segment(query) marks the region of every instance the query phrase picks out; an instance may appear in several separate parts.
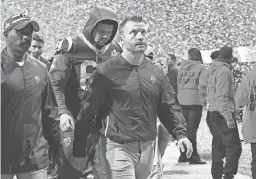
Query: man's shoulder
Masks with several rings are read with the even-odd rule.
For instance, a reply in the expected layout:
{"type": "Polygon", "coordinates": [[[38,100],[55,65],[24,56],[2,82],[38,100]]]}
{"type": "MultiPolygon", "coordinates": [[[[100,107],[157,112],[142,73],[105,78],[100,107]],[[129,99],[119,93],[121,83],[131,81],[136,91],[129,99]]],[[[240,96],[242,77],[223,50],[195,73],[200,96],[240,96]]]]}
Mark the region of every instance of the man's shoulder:
{"type": "Polygon", "coordinates": [[[31,65],[33,65],[33,68],[38,68],[36,69],[41,70],[45,71],[46,70],[47,72],[47,65],[43,62],[37,59],[30,55],[31,54],[26,53],[27,59],[28,60],[30,61],[31,65]]]}
{"type": "Polygon", "coordinates": [[[120,55],[116,55],[118,56],[115,56],[106,61],[106,62],[99,64],[98,69],[99,72],[103,74],[106,74],[108,72],[112,72],[113,70],[118,68],[119,66],[120,68],[120,55]]]}

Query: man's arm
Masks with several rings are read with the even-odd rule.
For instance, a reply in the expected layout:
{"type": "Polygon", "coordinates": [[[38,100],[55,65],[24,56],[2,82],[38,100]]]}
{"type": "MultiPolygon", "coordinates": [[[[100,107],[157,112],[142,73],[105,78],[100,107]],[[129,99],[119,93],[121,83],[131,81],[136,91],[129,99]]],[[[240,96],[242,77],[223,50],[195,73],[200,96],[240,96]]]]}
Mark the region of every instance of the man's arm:
{"type": "Polygon", "coordinates": [[[59,116],[63,114],[69,114],[69,112],[66,106],[65,99],[65,88],[70,77],[72,68],[71,61],[65,54],[59,54],[55,56],[51,67],[49,73],[49,77],[52,84],[53,89],[56,99],[58,106],[58,108],[59,116]]]}
{"type": "Polygon", "coordinates": [[[42,114],[42,120],[43,132],[44,136],[48,142],[49,145],[53,154],[54,160],[60,164],[61,164],[62,154],[61,146],[60,141],[59,121],[54,120],[58,118],[58,114],[57,105],[50,81],[47,74],[46,75],[46,83],[45,88],[42,94],[42,108],[41,106],[42,114]]]}
{"type": "Polygon", "coordinates": [[[164,126],[169,132],[171,134],[178,140],[187,136],[186,127],[186,123],[180,108],[175,99],[175,92],[171,86],[168,82],[168,78],[167,80],[162,82],[162,95],[160,105],[157,113],[160,120],[164,126]]]}
{"type": "Polygon", "coordinates": [[[243,107],[249,103],[249,93],[248,88],[249,90],[249,83],[248,85],[249,79],[247,74],[242,80],[239,86],[235,95],[235,97],[236,109],[240,109],[238,108],[243,107]]]}
{"type": "Polygon", "coordinates": [[[216,103],[218,106],[218,110],[223,117],[224,117],[227,122],[231,122],[234,120],[232,114],[232,113],[229,108],[229,99],[228,101],[230,88],[230,83],[232,79],[231,76],[231,72],[227,71],[222,71],[224,72],[218,72],[221,73],[217,75],[216,84],[216,91],[215,95],[216,103]]]}
{"type": "Polygon", "coordinates": [[[74,135],[73,150],[73,155],[80,158],[86,156],[87,143],[87,139],[90,133],[93,133],[95,129],[93,126],[95,117],[96,116],[100,114],[100,110],[104,104],[106,100],[107,96],[107,89],[109,85],[109,82],[107,78],[101,74],[97,70],[93,76],[93,79],[91,84],[89,88],[91,92],[88,94],[88,92],[85,92],[85,95],[89,95],[87,97],[83,102],[81,109],[77,117],[77,121],[75,127],[74,135]]]}

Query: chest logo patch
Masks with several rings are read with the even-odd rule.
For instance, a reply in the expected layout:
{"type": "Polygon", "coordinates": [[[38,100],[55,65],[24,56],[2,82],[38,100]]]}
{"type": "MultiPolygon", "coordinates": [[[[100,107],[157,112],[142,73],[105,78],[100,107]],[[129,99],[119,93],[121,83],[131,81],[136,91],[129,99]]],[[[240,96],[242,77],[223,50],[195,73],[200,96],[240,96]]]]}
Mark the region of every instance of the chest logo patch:
{"type": "Polygon", "coordinates": [[[150,77],[152,84],[155,84],[156,82],[156,78],[153,76],[150,77]]]}
{"type": "Polygon", "coordinates": [[[111,56],[114,57],[118,55],[118,53],[115,48],[113,51],[112,49],[111,56]]]}
{"type": "Polygon", "coordinates": [[[39,84],[40,78],[39,76],[35,76],[35,80],[37,84],[38,82],[39,84]]]}
{"type": "Polygon", "coordinates": [[[70,137],[67,137],[63,139],[63,143],[65,147],[68,147],[72,141],[70,137]]]}

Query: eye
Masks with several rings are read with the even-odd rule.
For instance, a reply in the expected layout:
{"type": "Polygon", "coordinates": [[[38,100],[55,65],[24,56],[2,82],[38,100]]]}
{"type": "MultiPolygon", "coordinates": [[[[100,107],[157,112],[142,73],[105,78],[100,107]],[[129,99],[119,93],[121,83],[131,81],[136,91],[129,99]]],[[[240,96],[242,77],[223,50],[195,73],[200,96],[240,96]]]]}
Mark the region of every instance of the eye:
{"type": "Polygon", "coordinates": [[[137,31],[133,30],[129,33],[132,34],[136,34],[136,32],[137,31]]]}
{"type": "Polygon", "coordinates": [[[144,30],[140,33],[142,33],[142,35],[146,35],[147,32],[144,30]]]}

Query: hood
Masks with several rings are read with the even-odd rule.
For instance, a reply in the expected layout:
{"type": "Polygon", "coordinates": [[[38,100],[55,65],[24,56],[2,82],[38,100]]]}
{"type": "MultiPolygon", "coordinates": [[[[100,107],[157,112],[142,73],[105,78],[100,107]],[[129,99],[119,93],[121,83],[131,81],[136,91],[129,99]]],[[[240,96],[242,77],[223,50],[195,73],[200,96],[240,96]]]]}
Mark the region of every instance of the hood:
{"type": "Polygon", "coordinates": [[[215,71],[221,67],[226,67],[231,70],[231,65],[227,64],[227,63],[216,60],[213,60],[211,66],[209,68],[209,73],[211,74],[215,72],[215,71]]]}
{"type": "Polygon", "coordinates": [[[103,7],[96,7],[90,12],[89,17],[89,19],[88,19],[84,28],[82,32],[86,38],[90,43],[94,45],[94,42],[92,38],[91,34],[93,30],[99,22],[103,21],[104,20],[109,20],[113,21],[114,26],[114,30],[112,34],[112,35],[109,40],[106,44],[106,45],[110,43],[114,38],[117,32],[119,24],[118,25],[117,17],[113,11],[111,9],[103,7]]]}
{"type": "Polygon", "coordinates": [[[199,71],[201,70],[203,66],[201,62],[197,61],[189,60],[184,60],[181,64],[180,66],[180,70],[185,71],[199,71]]]}

